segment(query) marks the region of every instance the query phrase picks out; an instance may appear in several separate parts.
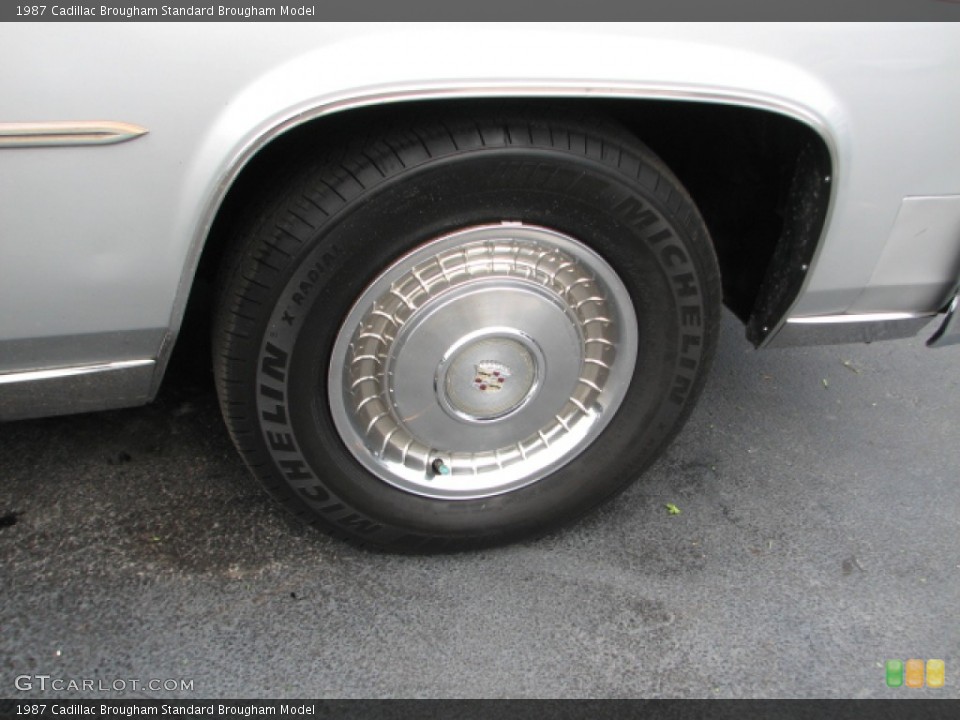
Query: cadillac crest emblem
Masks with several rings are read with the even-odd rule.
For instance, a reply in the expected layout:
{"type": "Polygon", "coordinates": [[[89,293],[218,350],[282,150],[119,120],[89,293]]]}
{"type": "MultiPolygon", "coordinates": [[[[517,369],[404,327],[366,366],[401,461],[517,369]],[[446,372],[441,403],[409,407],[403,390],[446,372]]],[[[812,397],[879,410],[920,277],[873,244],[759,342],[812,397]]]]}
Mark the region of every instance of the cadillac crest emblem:
{"type": "Polygon", "coordinates": [[[497,392],[501,390],[506,380],[511,374],[509,367],[501,363],[493,361],[483,361],[475,366],[476,371],[473,385],[478,391],[486,393],[497,392]]]}

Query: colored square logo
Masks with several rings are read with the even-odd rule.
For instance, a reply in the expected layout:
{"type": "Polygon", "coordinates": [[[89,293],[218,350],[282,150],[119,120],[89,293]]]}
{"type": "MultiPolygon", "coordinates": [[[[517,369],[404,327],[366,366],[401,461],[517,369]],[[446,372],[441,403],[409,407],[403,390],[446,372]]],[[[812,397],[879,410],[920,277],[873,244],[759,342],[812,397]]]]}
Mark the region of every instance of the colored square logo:
{"type": "Polygon", "coordinates": [[[900,660],[886,660],[886,683],[888,687],[898,687],[902,686],[904,679],[904,663],[900,660]]]}
{"type": "Polygon", "coordinates": [[[885,664],[885,678],[887,686],[893,688],[905,686],[911,688],[923,688],[925,684],[929,688],[936,689],[943,688],[945,684],[945,664],[943,660],[937,659],[931,659],[926,661],[919,659],[910,659],[904,662],[900,660],[887,660],[885,664]]]}
{"type": "Polygon", "coordinates": [[[945,664],[943,660],[935,659],[927,660],[926,671],[926,680],[928,688],[943,688],[945,679],[945,664]]]}
{"type": "Polygon", "coordinates": [[[905,665],[905,683],[907,687],[914,688],[922,688],[924,684],[924,661],[917,659],[908,659],[905,665]]]}

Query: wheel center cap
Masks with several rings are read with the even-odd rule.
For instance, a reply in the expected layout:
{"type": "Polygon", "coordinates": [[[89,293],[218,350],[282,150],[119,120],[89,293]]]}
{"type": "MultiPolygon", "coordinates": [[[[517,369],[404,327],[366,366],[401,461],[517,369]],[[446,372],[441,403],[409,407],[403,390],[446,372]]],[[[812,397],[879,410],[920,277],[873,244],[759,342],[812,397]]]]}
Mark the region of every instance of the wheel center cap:
{"type": "Polygon", "coordinates": [[[534,341],[522,333],[511,328],[488,328],[464,336],[450,347],[437,369],[435,385],[440,405],[454,417],[474,422],[489,422],[503,418],[517,411],[533,397],[538,389],[544,368],[542,353],[534,341]]]}
{"type": "Polygon", "coordinates": [[[510,368],[504,364],[494,361],[484,361],[476,366],[476,376],[474,379],[474,386],[479,392],[490,393],[498,392],[502,390],[507,378],[512,375],[510,368]]]}

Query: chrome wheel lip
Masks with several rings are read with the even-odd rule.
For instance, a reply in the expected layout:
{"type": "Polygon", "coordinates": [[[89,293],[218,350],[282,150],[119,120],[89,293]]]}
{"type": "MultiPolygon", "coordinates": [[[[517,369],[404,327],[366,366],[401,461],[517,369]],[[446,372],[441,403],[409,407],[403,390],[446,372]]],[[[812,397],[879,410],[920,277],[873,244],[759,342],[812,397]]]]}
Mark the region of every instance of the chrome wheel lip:
{"type": "MultiPolygon", "coordinates": [[[[634,372],[638,344],[636,316],[628,291],[610,265],[584,243],[547,227],[508,222],[467,227],[422,244],[393,263],[363,291],[338,331],[327,376],[329,407],[339,435],[354,458],[377,478],[403,491],[429,498],[456,500],[484,498],[506,493],[537,482],[580,455],[609,423],[624,398],[634,372]],[[537,358],[545,375],[536,379],[522,402],[491,418],[459,417],[442,406],[436,387],[444,354],[436,350],[422,373],[430,381],[435,408],[453,426],[450,433],[484,431],[519,434],[510,445],[465,451],[454,442],[438,443],[435,438],[416,435],[416,419],[398,413],[394,355],[402,358],[425,318],[445,302],[451,304],[466,295],[485,286],[509,288],[545,322],[565,334],[566,366],[554,348],[537,358]],[[462,254],[464,275],[442,287],[447,275],[445,262],[462,254]],[[524,420],[532,422],[555,407],[551,420],[527,436],[524,420]],[[434,295],[432,282],[421,277],[434,262],[443,272],[434,295]],[[566,384],[574,388],[567,399],[550,399],[544,391],[566,384]],[[396,290],[399,283],[427,297],[420,306],[396,290]],[[387,305],[376,305],[385,299],[397,306],[391,320],[380,320],[387,305]],[[449,474],[440,475],[433,469],[437,460],[449,474]],[[575,308],[569,297],[584,297],[575,308]],[[567,286],[561,281],[566,277],[578,278],[567,286]],[[382,323],[376,333],[371,321],[382,323]],[[383,328],[396,326],[392,336],[383,328]]],[[[469,343],[471,335],[501,332],[507,337],[528,336],[532,346],[539,348],[536,328],[518,328],[501,314],[500,323],[464,328],[464,334],[442,349],[448,354],[469,343]]]]}

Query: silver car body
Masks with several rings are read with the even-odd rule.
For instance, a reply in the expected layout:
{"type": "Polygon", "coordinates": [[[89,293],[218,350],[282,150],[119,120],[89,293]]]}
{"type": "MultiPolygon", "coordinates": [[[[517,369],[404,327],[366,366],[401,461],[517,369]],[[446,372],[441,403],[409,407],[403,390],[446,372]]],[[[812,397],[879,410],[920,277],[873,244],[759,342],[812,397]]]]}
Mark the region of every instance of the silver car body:
{"type": "Polygon", "coordinates": [[[377,104],[476,97],[528,97],[649,99],[744,106],[790,116],[816,131],[830,153],[830,201],[826,221],[800,292],[764,338],[763,345],[867,339],[914,334],[951,303],[960,275],[960,28],[950,24],[704,25],[502,25],[105,23],[101,24],[20,24],[0,30],[0,418],[4,419],[134,405],[153,398],[179,330],[200,254],[225,194],[244,165],[271,140],[299,124],[377,104]]]}

